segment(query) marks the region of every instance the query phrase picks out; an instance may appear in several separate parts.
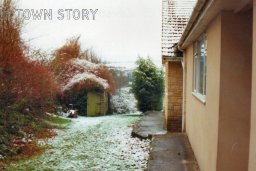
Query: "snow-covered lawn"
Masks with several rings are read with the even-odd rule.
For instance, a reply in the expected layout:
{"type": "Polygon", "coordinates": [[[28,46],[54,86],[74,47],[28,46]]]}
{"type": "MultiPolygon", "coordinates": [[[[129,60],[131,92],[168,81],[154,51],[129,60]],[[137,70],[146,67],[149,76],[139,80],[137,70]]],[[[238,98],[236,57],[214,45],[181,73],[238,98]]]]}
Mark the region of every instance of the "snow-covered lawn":
{"type": "Polygon", "coordinates": [[[104,170],[111,171],[122,170],[120,171],[129,170],[145,170],[147,165],[147,160],[149,155],[150,141],[148,140],[141,141],[136,138],[131,138],[131,133],[132,129],[131,125],[139,119],[139,115],[115,115],[111,116],[108,116],[93,118],[78,117],[78,119],[74,119],[67,129],[61,130],[57,130],[58,136],[48,141],[47,144],[49,147],[43,154],[34,158],[11,165],[8,169],[12,171],[21,170],[52,171],[50,170],[57,171],[99,171],[104,170]]]}

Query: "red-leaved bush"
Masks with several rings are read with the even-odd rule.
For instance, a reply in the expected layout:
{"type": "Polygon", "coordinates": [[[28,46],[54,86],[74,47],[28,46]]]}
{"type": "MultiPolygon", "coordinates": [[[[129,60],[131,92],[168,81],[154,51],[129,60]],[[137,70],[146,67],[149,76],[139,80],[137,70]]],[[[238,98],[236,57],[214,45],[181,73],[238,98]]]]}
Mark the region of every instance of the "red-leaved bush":
{"type": "Polygon", "coordinates": [[[35,61],[32,61],[27,58],[26,51],[28,47],[26,47],[21,38],[22,20],[15,15],[15,9],[13,4],[11,0],[2,0],[0,6],[1,10],[4,14],[8,14],[8,16],[2,17],[0,19],[0,105],[2,108],[9,108],[14,107],[18,108],[22,110],[26,108],[31,108],[40,109],[51,103],[56,93],[57,89],[57,85],[55,84],[53,76],[47,67],[35,61]]]}
{"type": "Polygon", "coordinates": [[[114,91],[115,87],[114,81],[111,73],[105,65],[100,64],[100,60],[92,53],[88,51],[82,51],[81,46],[79,42],[79,37],[77,38],[72,38],[63,46],[55,51],[54,56],[54,60],[52,61],[51,68],[55,75],[56,79],[60,86],[63,93],[72,89],[72,90],[79,91],[83,89],[89,90],[93,89],[97,89],[101,91],[105,91],[111,93],[114,91]]]}

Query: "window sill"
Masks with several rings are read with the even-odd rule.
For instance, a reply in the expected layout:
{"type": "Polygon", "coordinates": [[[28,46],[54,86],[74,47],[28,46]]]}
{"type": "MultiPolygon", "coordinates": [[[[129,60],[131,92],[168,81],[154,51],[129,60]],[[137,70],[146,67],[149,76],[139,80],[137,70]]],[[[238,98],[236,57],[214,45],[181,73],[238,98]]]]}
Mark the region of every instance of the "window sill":
{"type": "Polygon", "coordinates": [[[202,96],[201,94],[194,92],[192,92],[193,96],[202,103],[205,104],[206,104],[205,96],[202,96]]]}

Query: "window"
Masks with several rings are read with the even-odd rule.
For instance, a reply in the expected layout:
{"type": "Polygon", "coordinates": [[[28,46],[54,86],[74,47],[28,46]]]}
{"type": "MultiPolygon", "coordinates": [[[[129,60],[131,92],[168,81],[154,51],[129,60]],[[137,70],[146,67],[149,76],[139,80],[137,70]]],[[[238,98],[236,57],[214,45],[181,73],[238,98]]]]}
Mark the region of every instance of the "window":
{"type": "Polygon", "coordinates": [[[205,102],[206,90],[206,68],[207,50],[207,45],[206,38],[207,37],[203,36],[194,44],[194,92],[193,94],[198,97],[201,101],[205,102]]]}

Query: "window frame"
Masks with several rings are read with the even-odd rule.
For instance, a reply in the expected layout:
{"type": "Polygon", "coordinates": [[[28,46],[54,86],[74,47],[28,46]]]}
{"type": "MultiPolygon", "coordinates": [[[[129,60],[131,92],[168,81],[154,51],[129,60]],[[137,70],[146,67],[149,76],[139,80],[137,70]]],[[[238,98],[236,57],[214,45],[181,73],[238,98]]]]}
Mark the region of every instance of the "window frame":
{"type": "Polygon", "coordinates": [[[194,43],[193,47],[194,53],[193,52],[194,65],[193,63],[194,68],[194,72],[193,77],[194,77],[193,90],[192,94],[196,97],[202,102],[205,103],[206,101],[206,82],[207,64],[207,39],[205,34],[201,35],[198,40],[194,43]],[[203,73],[202,72],[201,74],[200,68],[201,60],[200,62],[201,56],[198,55],[201,55],[201,47],[204,43],[205,49],[205,54],[203,64],[204,64],[203,69],[203,73]],[[199,89],[200,85],[201,78],[203,83],[202,87],[203,89],[201,93],[199,89]],[[199,75],[204,74],[203,75],[202,79],[199,75]]]}

